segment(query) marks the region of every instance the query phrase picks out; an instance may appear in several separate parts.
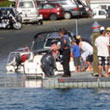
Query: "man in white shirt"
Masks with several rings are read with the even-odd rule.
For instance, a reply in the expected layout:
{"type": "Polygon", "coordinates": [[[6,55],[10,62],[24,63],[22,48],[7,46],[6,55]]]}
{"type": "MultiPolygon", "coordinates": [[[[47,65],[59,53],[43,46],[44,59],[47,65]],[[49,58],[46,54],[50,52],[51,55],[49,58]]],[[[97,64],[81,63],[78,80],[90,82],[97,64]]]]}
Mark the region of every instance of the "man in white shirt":
{"type": "Polygon", "coordinates": [[[108,72],[109,60],[109,41],[106,39],[105,34],[105,30],[101,30],[100,33],[101,34],[97,39],[96,37],[95,44],[95,45],[97,49],[98,63],[98,69],[99,77],[103,76],[102,75],[102,69],[104,65],[105,71],[105,72],[104,76],[107,77],[109,76],[108,72]]]}

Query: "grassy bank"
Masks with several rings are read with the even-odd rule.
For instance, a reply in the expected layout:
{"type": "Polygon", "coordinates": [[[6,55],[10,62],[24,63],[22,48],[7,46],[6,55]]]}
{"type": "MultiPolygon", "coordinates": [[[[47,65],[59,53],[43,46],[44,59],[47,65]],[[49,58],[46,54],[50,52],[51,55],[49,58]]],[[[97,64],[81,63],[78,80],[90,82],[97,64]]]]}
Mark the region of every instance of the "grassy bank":
{"type": "Polygon", "coordinates": [[[14,3],[12,2],[11,2],[7,0],[5,1],[0,1],[0,7],[8,7],[14,3]]]}

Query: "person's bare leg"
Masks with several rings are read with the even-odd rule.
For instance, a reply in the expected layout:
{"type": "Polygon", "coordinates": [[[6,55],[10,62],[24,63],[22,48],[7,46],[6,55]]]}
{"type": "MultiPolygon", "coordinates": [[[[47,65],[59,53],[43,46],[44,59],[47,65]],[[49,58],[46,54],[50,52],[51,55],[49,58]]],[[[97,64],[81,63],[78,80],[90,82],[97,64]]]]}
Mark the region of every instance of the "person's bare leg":
{"type": "Polygon", "coordinates": [[[104,76],[107,77],[109,76],[108,69],[108,65],[105,65],[105,72],[104,76]]]}
{"type": "Polygon", "coordinates": [[[103,76],[102,75],[102,66],[99,65],[98,68],[99,77],[103,76]]]}
{"type": "Polygon", "coordinates": [[[93,69],[91,62],[88,62],[88,67],[86,71],[92,71],[93,69]]]}
{"type": "Polygon", "coordinates": [[[75,72],[77,72],[77,65],[75,68],[75,72]]]}
{"type": "Polygon", "coordinates": [[[80,66],[77,66],[77,71],[80,72],[80,66]]]}
{"type": "Polygon", "coordinates": [[[74,72],[80,72],[80,66],[76,66],[76,71],[74,72]]]}
{"type": "Polygon", "coordinates": [[[82,67],[81,71],[85,71],[87,62],[86,59],[83,63],[83,69],[82,67]]]}
{"type": "Polygon", "coordinates": [[[110,75],[110,67],[108,67],[108,72],[110,75]]]}

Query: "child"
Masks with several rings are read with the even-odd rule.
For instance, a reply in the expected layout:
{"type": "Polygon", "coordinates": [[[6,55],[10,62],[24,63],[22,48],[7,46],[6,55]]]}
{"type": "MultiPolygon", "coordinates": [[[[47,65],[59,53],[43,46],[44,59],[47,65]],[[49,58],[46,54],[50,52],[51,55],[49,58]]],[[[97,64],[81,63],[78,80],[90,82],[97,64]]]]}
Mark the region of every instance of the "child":
{"type": "Polygon", "coordinates": [[[72,50],[74,62],[74,64],[76,68],[76,70],[74,71],[79,72],[80,72],[80,49],[76,42],[76,40],[73,40],[72,43],[72,50]]]}

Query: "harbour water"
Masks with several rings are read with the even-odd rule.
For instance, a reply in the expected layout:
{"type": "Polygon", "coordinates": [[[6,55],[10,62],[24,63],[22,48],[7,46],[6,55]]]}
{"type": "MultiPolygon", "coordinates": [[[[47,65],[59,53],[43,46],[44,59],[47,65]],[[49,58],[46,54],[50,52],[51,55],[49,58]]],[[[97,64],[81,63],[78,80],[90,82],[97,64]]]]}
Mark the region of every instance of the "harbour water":
{"type": "Polygon", "coordinates": [[[35,88],[4,88],[0,89],[0,110],[109,110],[110,108],[110,89],[51,89],[35,88]]]}
{"type": "Polygon", "coordinates": [[[32,80],[27,80],[24,75],[18,74],[7,74],[1,73],[6,71],[2,70],[4,71],[0,72],[0,110],[109,110],[110,108],[110,89],[105,89],[107,88],[101,89],[45,89],[41,87],[41,83],[40,81],[32,80]]]}
{"type": "Polygon", "coordinates": [[[45,89],[41,87],[41,83],[40,81],[32,80],[27,80],[24,75],[18,74],[11,74],[7,75],[6,72],[4,75],[5,70],[2,70],[0,73],[0,110],[109,110],[110,108],[110,89],[102,88],[104,89],[45,89]]]}
{"type": "Polygon", "coordinates": [[[41,81],[31,80],[27,80],[24,75],[18,74],[6,74],[5,66],[6,62],[7,61],[2,59],[0,73],[0,110],[109,110],[110,108],[110,89],[68,89],[43,89],[41,86],[41,81]]]}

